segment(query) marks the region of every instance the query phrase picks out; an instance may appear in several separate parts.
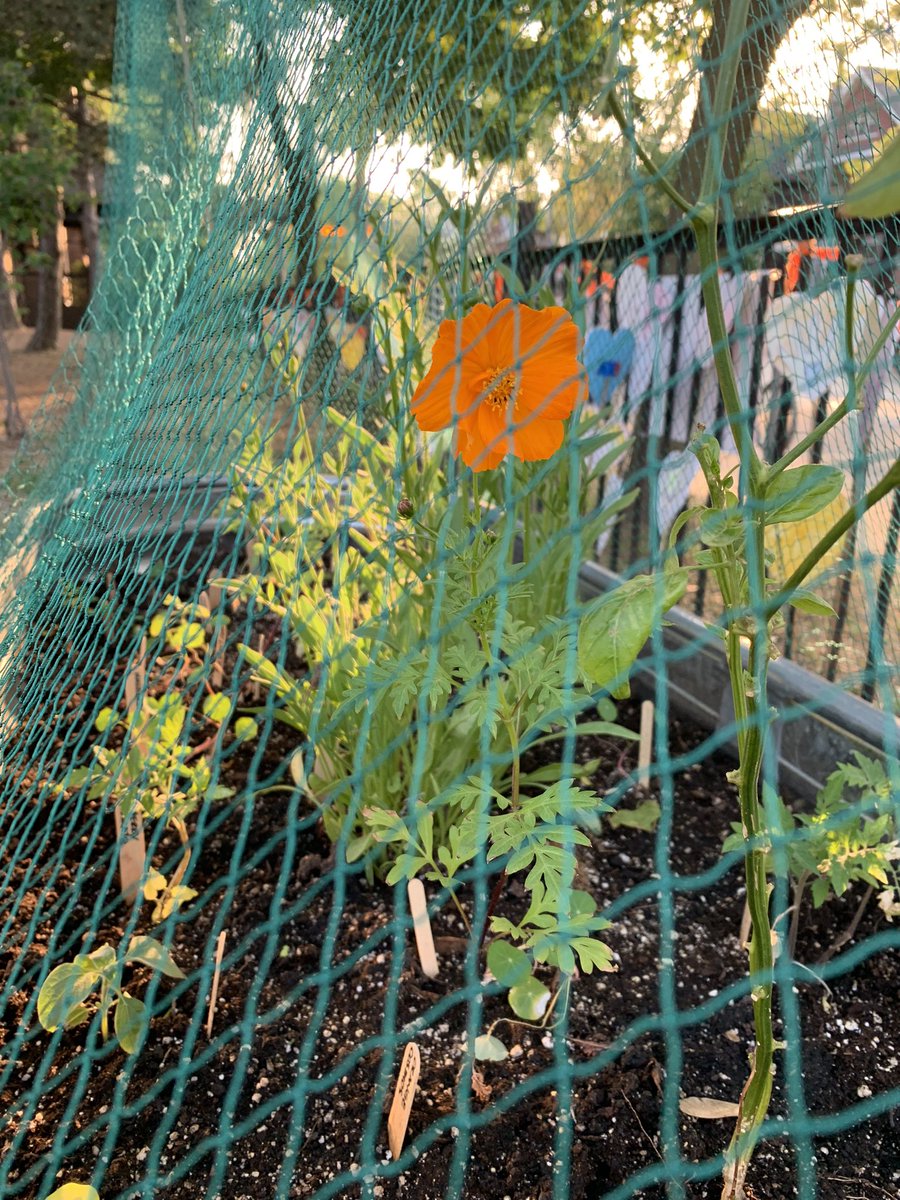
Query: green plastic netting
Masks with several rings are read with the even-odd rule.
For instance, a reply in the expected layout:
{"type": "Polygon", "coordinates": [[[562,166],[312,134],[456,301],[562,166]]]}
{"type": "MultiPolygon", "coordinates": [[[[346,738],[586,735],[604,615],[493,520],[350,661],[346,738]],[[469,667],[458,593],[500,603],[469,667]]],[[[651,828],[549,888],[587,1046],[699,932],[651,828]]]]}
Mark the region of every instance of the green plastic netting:
{"type": "MultiPolygon", "coordinates": [[[[854,336],[862,360],[898,302],[898,219],[850,220],[836,206],[900,121],[897,7],[886,0],[753,0],[728,132],[711,111],[728,5],[424,0],[316,3],[269,0],[120,0],[117,35],[116,113],[103,202],[104,265],[87,320],[7,478],[2,500],[2,1003],[0,1195],[42,1199],[69,1180],[114,1197],[659,1197],[715,1196],[732,1119],[700,1120],[678,1107],[686,1096],[738,1102],[751,1043],[751,988],[742,947],[743,854],[721,844],[739,815],[726,753],[736,734],[718,639],[688,617],[714,623],[724,607],[711,573],[693,563],[674,626],[657,621],[634,690],[656,701],[649,791],[636,792],[638,706],[582,684],[575,635],[597,592],[659,564],[672,523],[708,493],[688,445],[699,423],[719,438],[726,470],[737,461],[715,375],[694,242],[609,115],[613,84],[638,141],[686,192],[696,195],[706,143],[726,138],[719,234],[720,287],[746,427],[764,459],[777,460],[845,397],[846,255],[861,254],[854,336]],[[504,300],[566,307],[578,326],[590,387],[553,458],[471,473],[452,452],[450,432],[422,432],[410,412],[442,322],[504,300]],[[535,976],[487,980],[480,933],[490,918],[514,941],[545,855],[548,919],[585,935],[575,963],[549,938],[535,976]],[[402,1157],[389,1153],[386,1115],[407,1043],[418,1045],[422,1069],[402,1157]],[[432,980],[419,967],[405,883],[424,875],[441,972],[432,980]],[[67,963],[68,1009],[38,1009],[47,977],[67,963]],[[122,898],[122,867],[133,870],[139,903],[122,898]],[[610,925],[597,941],[594,902],[610,925]]],[[[877,504],[820,562],[817,611],[790,609],[774,636],[785,661],[764,760],[767,817],[780,790],[792,808],[772,848],[777,1050],[776,1096],[747,1180],[769,1198],[897,1195],[897,886],[898,493],[877,504]],[[817,828],[810,797],[842,760],[852,764],[828,790],[817,828]],[[817,853],[836,868],[826,904],[817,853]],[[789,948],[792,904],[805,915],[789,948]]],[[[771,577],[783,579],[898,456],[900,381],[891,337],[874,359],[854,412],[800,461],[839,468],[843,484],[815,516],[768,531],[771,577]]]]}

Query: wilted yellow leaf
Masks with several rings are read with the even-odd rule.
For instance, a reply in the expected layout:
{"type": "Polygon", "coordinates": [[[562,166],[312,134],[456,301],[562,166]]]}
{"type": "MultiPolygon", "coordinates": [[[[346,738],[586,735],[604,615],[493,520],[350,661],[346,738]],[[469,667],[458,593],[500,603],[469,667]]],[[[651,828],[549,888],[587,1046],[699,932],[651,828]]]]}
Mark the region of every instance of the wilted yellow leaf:
{"type": "Polygon", "coordinates": [[[738,1103],[703,1097],[686,1097],[679,1101],[679,1109],[685,1115],[699,1119],[723,1119],[736,1116],[740,1113],[738,1103]]]}

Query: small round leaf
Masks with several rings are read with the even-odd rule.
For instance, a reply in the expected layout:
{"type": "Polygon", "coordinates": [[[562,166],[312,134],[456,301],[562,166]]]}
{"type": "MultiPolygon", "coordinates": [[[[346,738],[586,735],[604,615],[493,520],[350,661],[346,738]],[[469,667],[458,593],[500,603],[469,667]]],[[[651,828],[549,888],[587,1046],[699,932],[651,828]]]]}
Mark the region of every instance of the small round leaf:
{"type": "Polygon", "coordinates": [[[474,1046],[475,1058],[482,1061],[502,1061],[507,1057],[508,1052],[504,1044],[498,1039],[491,1035],[483,1035],[476,1038],[474,1046]]]}

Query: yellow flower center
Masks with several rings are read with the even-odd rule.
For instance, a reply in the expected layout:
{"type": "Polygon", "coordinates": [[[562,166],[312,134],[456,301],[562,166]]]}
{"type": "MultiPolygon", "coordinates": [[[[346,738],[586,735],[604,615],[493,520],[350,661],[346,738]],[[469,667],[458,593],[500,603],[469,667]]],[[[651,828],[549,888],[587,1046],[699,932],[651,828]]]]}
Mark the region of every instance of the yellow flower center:
{"type": "MultiPolygon", "coordinates": [[[[496,409],[507,409],[516,392],[516,375],[507,368],[495,368],[486,378],[486,384],[487,394],[484,401],[496,409]]],[[[517,409],[518,403],[514,401],[513,410],[517,409]]]]}

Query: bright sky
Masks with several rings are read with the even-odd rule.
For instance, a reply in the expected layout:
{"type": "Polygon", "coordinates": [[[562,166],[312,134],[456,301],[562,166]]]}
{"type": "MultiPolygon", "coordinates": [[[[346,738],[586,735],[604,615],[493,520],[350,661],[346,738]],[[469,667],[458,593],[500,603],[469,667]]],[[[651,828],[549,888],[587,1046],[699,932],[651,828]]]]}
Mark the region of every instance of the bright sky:
{"type": "MultiPolygon", "coordinates": [[[[867,0],[852,11],[845,0],[836,14],[822,13],[800,19],[777,53],[763,103],[775,103],[789,110],[825,114],[828,96],[842,66],[881,65],[900,67],[896,27],[892,27],[889,12],[892,0],[867,0]],[[879,21],[884,31],[880,38],[863,36],[860,25],[861,19],[879,21]]],[[[426,171],[452,196],[463,196],[467,186],[464,171],[448,156],[438,161],[427,149],[402,138],[398,144],[379,143],[369,162],[370,190],[375,194],[404,194],[413,178],[426,171]]],[[[642,95],[670,96],[673,83],[663,65],[662,59],[649,44],[637,38],[630,48],[642,95]]],[[[678,113],[666,117],[674,149],[684,135],[695,103],[693,89],[687,93],[678,113]]],[[[543,195],[549,195],[559,185],[545,166],[536,169],[535,181],[543,195]]],[[[352,155],[331,165],[328,171],[351,179],[353,172],[352,155]]],[[[242,122],[238,118],[228,148],[237,157],[242,136],[242,122]]],[[[690,70],[689,64],[683,64],[682,77],[690,70]]],[[[603,128],[604,135],[614,130],[603,128]]]]}
{"type": "Polygon", "coordinates": [[[897,38],[899,30],[890,18],[888,0],[867,0],[854,14],[854,20],[848,20],[846,13],[823,14],[801,18],[779,49],[770,75],[766,98],[770,103],[775,99],[786,108],[821,114],[825,113],[829,92],[843,66],[857,67],[867,65],[900,68],[897,38]],[[860,18],[881,23],[884,31],[880,37],[866,37],[860,29],[860,18]]]}

